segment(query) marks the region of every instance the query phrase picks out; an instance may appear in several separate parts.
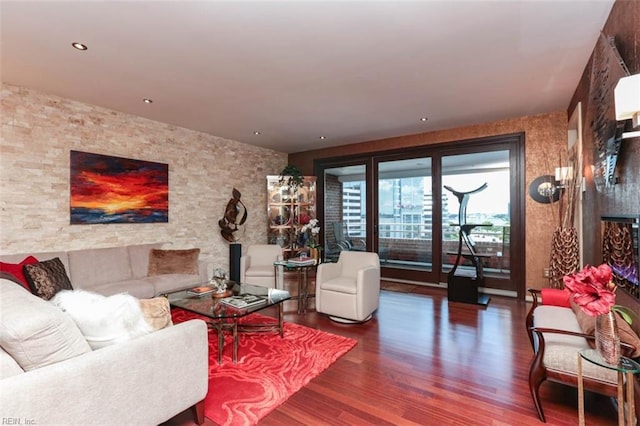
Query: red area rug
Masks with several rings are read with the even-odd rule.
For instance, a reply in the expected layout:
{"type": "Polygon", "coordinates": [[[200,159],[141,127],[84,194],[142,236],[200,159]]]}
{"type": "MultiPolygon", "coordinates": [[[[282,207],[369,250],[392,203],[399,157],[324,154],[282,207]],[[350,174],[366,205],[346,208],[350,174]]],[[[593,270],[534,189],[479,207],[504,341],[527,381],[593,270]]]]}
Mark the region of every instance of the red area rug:
{"type": "MultiPolygon", "coordinates": [[[[209,330],[209,390],[205,400],[205,416],[219,425],[254,425],[356,345],[356,340],[285,322],[283,339],[276,333],[244,333],[240,335],[237,364],[232,363],[232,337],[226,334],[222,365],[217,363],[217,336],[215,330],[209,330]]],[[[172,309],[172,316],[174,323],[202,317],[180,309],[172,309]]],[[[259,314],[253,314],[245,318],[244,322],[258,321],[263,322],[276,320],[259,314]]]]}

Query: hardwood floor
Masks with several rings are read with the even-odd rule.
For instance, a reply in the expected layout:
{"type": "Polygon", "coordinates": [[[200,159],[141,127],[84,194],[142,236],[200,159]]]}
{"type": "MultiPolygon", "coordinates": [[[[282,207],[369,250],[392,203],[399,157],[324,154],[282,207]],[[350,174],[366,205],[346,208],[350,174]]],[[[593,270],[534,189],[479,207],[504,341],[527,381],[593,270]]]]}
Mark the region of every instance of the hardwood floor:
{"type": "MultiPolygon", "coordinates": [[[[525,320],[528,304],[513,299],[493,296],[488,307],[447,302],[445,290],[435,288],[383,282],[379,310],[372,320],[362,325],[337,324],[313,310],[313,298],[307,314],[297,315],[295,301],[285,302],[285,320],[357,339],[357,346],[261,421],[261,425],[500,425],[540,425],[528,388],[528,370],[532,352],[525,330],[525,320]]],[[[548,425],[577,425],[577,389],[546,382],[540,390],[548,425]]],[[[585,399],[587,425],[617,425],[616,411],[609,399],[587,392],[585,399]]],[[[170,425],[193,424],[186,412],[166,423],[170,425]]],[[[293,282],[286,280],[293,292],[293,282]]]]}

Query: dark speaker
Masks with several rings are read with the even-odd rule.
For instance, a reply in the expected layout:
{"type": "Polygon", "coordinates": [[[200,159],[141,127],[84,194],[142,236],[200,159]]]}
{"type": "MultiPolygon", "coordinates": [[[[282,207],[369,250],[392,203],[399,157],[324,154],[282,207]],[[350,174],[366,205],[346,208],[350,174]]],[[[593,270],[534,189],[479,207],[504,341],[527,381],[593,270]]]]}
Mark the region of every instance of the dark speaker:
{"type": "Polygon", "coordinates": [[[229,246],[229,280],[236,282],[240,282],[240,260],[242,253],[242,245],[239,243],[231,243],[229,246]]]}

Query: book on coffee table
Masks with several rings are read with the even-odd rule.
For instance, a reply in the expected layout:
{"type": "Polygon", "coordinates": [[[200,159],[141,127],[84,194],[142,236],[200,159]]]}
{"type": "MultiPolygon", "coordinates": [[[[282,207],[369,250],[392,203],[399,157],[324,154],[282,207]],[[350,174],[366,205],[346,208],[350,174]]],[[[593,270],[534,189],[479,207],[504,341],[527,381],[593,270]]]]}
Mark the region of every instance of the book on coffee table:
{"type": "Polygon", "coordinates": [[[237,308],[246,308],[266,303],[268,301],[263,297],[259,296],[250,294],[242,294],[235,296],[227,297],[220,300],[220,302],[237,308]]]}
{"type": "Polygon", "coordinates": [[[187,294],[195,296],[200,296],[204,295],[209,294],[215,291],[214,287],[208,286],[200,286],[187,290],[187,294]]]}

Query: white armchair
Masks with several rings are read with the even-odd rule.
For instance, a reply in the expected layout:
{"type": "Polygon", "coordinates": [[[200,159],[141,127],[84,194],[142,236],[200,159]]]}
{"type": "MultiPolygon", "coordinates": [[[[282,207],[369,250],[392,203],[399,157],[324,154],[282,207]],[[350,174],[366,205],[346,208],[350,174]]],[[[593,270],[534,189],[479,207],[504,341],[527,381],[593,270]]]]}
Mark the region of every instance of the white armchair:
{"type": "Polygon", "coordinates": [[[257,285],[267,287],[277,287],[277,282],[282,280],[276,281],[274,262],[283,259],[281,246],[276,245],[253,245],[249,246],[246,253],[240,257],[240,279],[241,283],[257,285]]]}
{"type": "Polygon", "coordinates": [[[372,316],[373,312],[377,310],[379,302],[380,282],[380,265],[377,253],[350,251],[341,251],[338,263],[323,263],[318,266],[316,277],[316,311],[329,315],[331,319],[338,322],[357,323],[368,321],[372,316]]]}

